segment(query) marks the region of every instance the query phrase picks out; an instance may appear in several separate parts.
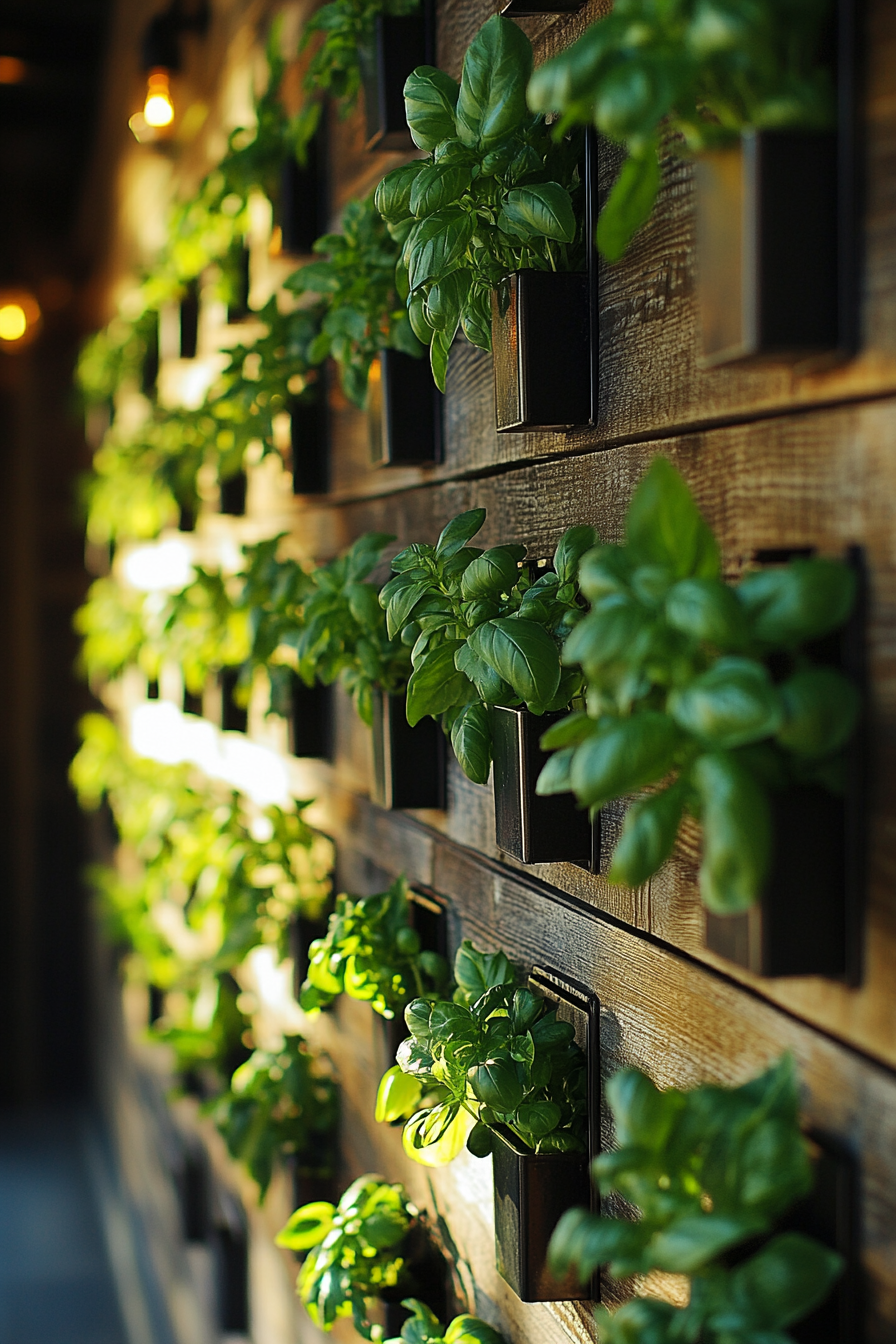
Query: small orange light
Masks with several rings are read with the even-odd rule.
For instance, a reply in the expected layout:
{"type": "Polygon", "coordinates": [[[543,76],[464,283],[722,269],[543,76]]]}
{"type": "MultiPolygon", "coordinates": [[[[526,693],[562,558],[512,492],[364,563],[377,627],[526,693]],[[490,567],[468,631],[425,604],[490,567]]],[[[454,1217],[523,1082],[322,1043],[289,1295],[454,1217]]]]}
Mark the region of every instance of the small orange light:
{"type": "Polygon", "coordinates": [[[39,306],[33,295],[25,291],[0,291],[0,349],[11,350],[27,345],[36,334],[41,315],[39,306]]]}
{"type": "Polygon", "coordinates": [[[16,57],[7,55],[0,55],[0,85],[10,85],[20,83],[26,78],[27,68],[24,61],[16,57]]]}
{"type": "Polygon", "coordinates": [[[143,116],[149,127],[164,128],[174,121],[174,108],[171,100],[168,73],[160,68],[150,72],[148,80],[147,93],[143,112],[143,116]]]}

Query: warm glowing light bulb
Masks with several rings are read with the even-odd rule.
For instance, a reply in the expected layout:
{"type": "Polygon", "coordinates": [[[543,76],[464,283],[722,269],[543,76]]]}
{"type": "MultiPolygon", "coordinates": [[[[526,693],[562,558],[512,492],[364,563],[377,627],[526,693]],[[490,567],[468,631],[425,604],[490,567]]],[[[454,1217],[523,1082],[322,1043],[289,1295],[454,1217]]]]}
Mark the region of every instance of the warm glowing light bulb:
{"type": "Polygon", "coordinates": [[[146,99],[143,112],[144,119],[150,127],[160,128],[170,125],[174,118],[174,108],[171,100],[167,73],[161,70],[154,70],[149,75],[146,99]]]}
{"type": "Polygon", "coordinates": [[[23,308],[17,303],[8,303],[0,307],[0,339],[13,342],[19,340],[25,334],[28,324],[27,316],[23,308]]]}

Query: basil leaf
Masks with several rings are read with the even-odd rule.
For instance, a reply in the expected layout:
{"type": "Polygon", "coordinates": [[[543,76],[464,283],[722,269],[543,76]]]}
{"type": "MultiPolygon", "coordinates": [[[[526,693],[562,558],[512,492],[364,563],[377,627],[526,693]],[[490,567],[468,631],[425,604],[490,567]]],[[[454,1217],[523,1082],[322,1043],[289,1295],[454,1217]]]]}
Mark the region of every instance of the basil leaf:
{"type": "Polygon", "coordinates": [[[455,114],[460,86],[447,74],[433,67],[424,65],[417,68],[407,78],[404,88],[406,118],[413,142],[420,148],[429,151],[434,150],[442,141],[454,137],[457,133],[455,114]]]}
{"type": "Polygon", "coordinates": [[[437,163],[425,166],[415,177],[410,195],[410,212],[417,218],[425,217],[457,202],[469,186],[471,178],[471,165],[463,163],[437,163]]]}
{"type": "Polygon", "coordinates": [[[462,645],[460,640],[449,640],[427,652],[415,668],[409,680],[407,691],[407,721],[413,727],[425,716],[435,717],[456,705],[465,703],[472,688],[463,674],[455,669],[455,654],[462,645]]]}
{"type": "Polygon", "coordinates": [[[706,672],[694,679],[688,687],[672,692],[668,700],[668,710],[680,727],[711,746],[727,749],[736,748],[775,734],[781,725],[783,714],[781,701],[765,666],[753,660],[733,657],[721,658],[706,672]]]}
{"type": "Polygon", "coordinates": [[[464,571],[461,582],[461,595],[464,600],[490,596],[510,591],[519,578],[519,570],[514,553],[505,547],[497,547],[486,551],[472,562],[464,571]]]}
{"type": "Polygon", "coordinates": [[[452,519],[441,532],[435,550],[436,558],[443,560],[448,560],[462,550],[483,525],[488,514],[485,508],[477,508],[465,512],[452,519]]]}
{"type": "Polygon", "coordinates": [[[589,738],[576,749],[571,771],[572,787],[583,806],[599,807],[660,780],[673,768],[682,740],[681,732],[671,717],[658,711],[647,710],[629,718],[608,722],[597,735],[589,738]]]}
{"type": "Polygon", "coordinates": [[[505,220],[515,227],[507,230],[524,237],[540,236],[568,243],[574,240],[576,232],[576,220],[569,192],[557,183],[551,182],[511,189],[507,194],[500,212],[499,223],[503,228],[505,220]]]}
{"type": "Polygon", "coordinates": [[[433,331],[430,344],[430,362],[434,380],[439,390],[444,393],[446,388],[447,371],[450,349],[454,339],[455,331],[433,331]]]}
{"type": "Polygon", "coordinates": [[[426,580],[406,583],[394,590],[386,609],[387,634],[390,640],[395,638],[411,618],[413,610],[430,591],[430,583],[426,580]]]}
{"type": "Polygon", "coordinates": [[[454,970],[456,983],[469,1003],[478,1001],[487,990],[494,987],[512,984],[515,978],[513,968],[509,960],[503,952],[487,953],[475,948],[470,940],[464,939],[455,957],[454,970]]]}
{"type": "Polygon", "coordinates": [[[755,1221],[748,1218],[708,1213],[679,1218],[652,1239],[647,1248],[647,1254],[652,1265],[674,1273],[692,1274],[711,1260],[746,1238],[751,1232],[760,1230],[755,1221]]]}
{"type": "Polygon", "coordinates": [[[609,882],[636,887],[647,881],[662,865],[671,854],[682,818],[686,799],[686,787],[679,781],[668,788],[632,805],[627,812],[608,875],[609,882]]]}
{"type": "Polygon", "coordinates": [[[666,566],[675,577],[718,577],[720,566],[718,548],[714,535],[699,511],[687,486],[678,472],[666,458],[656,457],[636,488],[626,515],[626,537],[629,548],[638,563],[666,566]]]}
{"type": "Polygon", "coordinates": [[[525,98],[526,86],[532,70],[532,49],[528,38],[511,20],[495,15],[483,25],[466,52],[456,110],[457,133],[465,145],[487,149],[528,119],[525,98]]]}
{"type": "Polygon", "coordinates": [[[524,1093],[521,1069],[513,1060],[499,1058],[486,1061],[470,1069],[467,1074],[467,1080],[475,1097],[484,1104],[500,1111],[513,1111],[521,1103],[524,1093]]]}
{"type": "Polygon", "coordinates": [[[543,767],[536,782],[536,794],[541,797],[572,791],[571,768],[575,747],[565,747],[553,753],[543,767]]]}
{"type": "Polygon", "coordinates": [[[834,669],[819,667],[797,672],[779,687],[784,717],[777,734],[778,741],[797,755],[809,758],[826,756],[842,747],[853,733],[860,709],[860,698],[856,687],[841,673],[834,669]]]}
{"type": "Polygon", "coordinates": [[[822,1302],[843,1268],[842,1257],[803,1234],[791,1232],[777,1235],[747,1261],[735,1269],[732,1276],[732,1295],[735,1303],[740,1305],[752,1329],[779,1329],[799,1320],[822,1302]]]}
{"type": "Polygon", "coordinates": [[[540,745],[543,750],[547,750],[577,745],[597,731],[597,724],[583,711],[578,711],[551,725],[540,739],[540,745]]]}
{"type": "Polygon", "coordinates": [[[623,164],[598,219],[595,237],[596,244],[602,256],[609,262],[619,261],[634,235],[650,217],[661,183],[661,171],[656,146],[651,142],[641,153],[629,155],[623,164]]]}
{"type": "Polygon", "coordinates": [[[477,628],[468,639],[473,651],[498,673],[513,689],[515,694],[526,702],[546,702],[553,697],[559,684],[561,671],[557,646],[543,627],[524,619],[500,618],[477,628]]]}
{"type": "Polygon", "coordinates": [[[700,799],[700,817],[703,833],[703,851],[699,877],[701,897],[709,910],[720,914],[737,913],[751,907],[759,898],[769,866],[772,840],[770,810],[765,792],[749,772],[727,753],[718,752],[699,756],[692,769],[691,777],[700,799]]]}
{"type": "Polygon", "coordinates": [[[409,237],[406,247],[409,281],[412,292],[429,280],[438,280],[456,267],[462,259],[474,231],[474,216],[465,209],[454,207],[442,210],[420,221],[409,237]]]}
{"type": "MultiPolygon", "coordinates": [[[[397,223],[407,218],[412,213],[410,204],[412,188],[417,177],[428,166],[424,160],[419,160],[403,165],[389,173],[377,186],[374,199],[376,208],[380,215],[388,221],[397,223]]],[[[301,277],[305,268],[301,268],[296,276],[301,277]]]]}
{"type": "Polygon", "coordinates": [[[580,525],[569,528],[560,539],[554,553],[553,562],[555,572],[560,582],[575,582],[578,577],[579,564],[583,555],[594,547],[597,541],[597,535],[593,527],[586,525],[580,525]]]}
{"type": "Polygon", "coordinates": [[[476,687],[479,696],[484,705],[498,704],[512,696],[512,690],[504,680],[491,667],[475,654],[469,643],[465,642],[455,657],[455,664],[459,671],[463,672],[476,687]]]}
{"type": "Polygon", "coordinates": [[[461,315],[468,296],[472,278],[466,270],[456,270],[451,272],[430,288],[425,300],[426,321],[434,331],[443,331],[453,338],[457,331],[461,315]]]}
{"type": "Polygon", "coordinates": [[[795,559],[787,567],[762,570],[743,579],[736,592],[749,614],[755,638],[774,647],[791,647],[804,642],[817,639],[841,626],[851,612],[855,599],[857,583],[855,573],[841,562],[823,558],[795,559]]]}
{"type": "Polygon", "coordinates": [[[665,599],[665,616],[672,627],[701,642],[712,644],[721,649],[741,648],[748,635],[748,625],[743,605],[732,588],[717,578],[689,578],[678,581],[667,593],[665,599]]]}
{"type": "Polygon", "coordinates": [[[492,737],[488,711],[484,705],[474,703],[464,707],[451,727],[451,743],[457,759],[467,777],[479,785],[488,783],[492,757],[492,737]]]}

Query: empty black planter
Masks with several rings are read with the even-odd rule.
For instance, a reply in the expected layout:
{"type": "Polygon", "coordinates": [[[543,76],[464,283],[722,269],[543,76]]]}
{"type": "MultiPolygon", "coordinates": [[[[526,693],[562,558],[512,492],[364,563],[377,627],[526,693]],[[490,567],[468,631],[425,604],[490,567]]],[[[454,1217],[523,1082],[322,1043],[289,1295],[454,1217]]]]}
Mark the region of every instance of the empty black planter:
{"type": "Polygon", "coordinates": [[[294,494],[322,494],[328,492],[330,469],[329,412],[325,371],[321,370],[318,381],[300,397],[294,398],[289,402],[293,488],[294,494]]]}
{"type": "Polygon", "coordinates": [[[561,713],[537,716],[522,708],[495,707],[492,714],[496,840],[500,849],[526,864],[567,861],[588,865],[596,869],[599,845],[599,820],[592,825],[586,812],[578,809],[571,793],[540,797],[535,792],[535,784],[548,756],[539,745],[539,739],[551,724],[565,715],[561,713]]]}
{"type": "Polygon", "coordinates": [[[417,808],[443,808],[445,804],[445,780],[446,758],[444,735],[435,719],[425,718],[412,729],[407,722],[404,694],[389,696],[375,690],[373,700],[373,776],[371,797],[379,806],[390,809],[417,808]]]}
{"type": "Polygon", "coordinates": [[[219,1327],[224,1335],[247,1335],[249,1328],[249,1234],[245,1214],[238,1200],[227,1191],[220,1191],[218,1216],[213,1235],[213,1251],[215,1265],[219,1327]]]}
{"type": "Polygon", "coordinates": [[[180,302],[179,310],[180,318],[180,357],[186,359],[196,358],[198,343],[199,315],[200,304],[198,279],[189,282],[185,293],[180,302]]]}
{"type": "Polygon", "coordinates": [[[371,460],[376,465],[421,465],[441,462],[442,453],[442,423],[443,399],[434,382],[428,359],[415,357],[390,349],[381,351],[371,367],[368,383],[367,408],[371,460]]]}
{"type": "Polygon", "coordinates": [[[745,134],[739,144],[699,156],[697,166],[698,291],[704,362],[712,366],[743,360],[807,355],[836,349],[841,343],[841,241],[838,208],[838,156],[836,132],[781,130],[745,134]]]}
{"type": "Polygon", "coordinates": [[[248,715],[246,708],[237,703],[235,696],[239,678],[240,669],[236,667],[229,667],[221,670],[219,674],[219,682],[221,694],[221,728],[226,731],[246,732],[248,715]]]}
{"type": "Polygon", "coordinates": [[[290,750],[294,756],[331,760],[333,753],[333,687],[316,683],[309,688],[299,676],[294,675],[292,681],[290,725],[290,750]]]}
{"type": "Polygon", "coordinates": [[[590,288],[587,273],[522,270],[507,276],[492,294],[492,335],[495,387],[496,425],[499,432],[562,428],[588,424],[592,417],[590,288]]]}
{"type": "Polygon", "coordinates": [[[220,482],[220,512],[225,515],[238,516],[245,516],[248,483],[245,471],[240,470],[220,482]]]}
{"type": "Polygon", "coordinates": [[[404,99],[404,85],[408,76],[419,66],[433,63],[435,54],[434,43],[435,28],[433,0],[422,0],[416,12],[406,15],[381,14],[376,17],[373,41],[370,47],[359,49],[364,87],[366,122],[366,147],[371,150],[410,150],[414,148],[407,123],[404,99]]]}
{"type": "Polygon", "coordinates": [[[590,1204],[588,1159],[585,1154],[538,1154],[520,1147],[508,1131],[499,1131],[493,1157],[496,1263],[498,1271],[522,1301],[589,1300],[590,1288],[581,1287],[574,1272],[559,1281],[547,1267],[547,1251],[551,1236],[561,1215],[571,1208],[590,1204]]]}
{"type": "Polygon", "coordinates": [[[323,140],[325,129],[323,124],[307,146],[305,163],[300,165],[293,155],[284,161],[281,171],[278,199],[274,209],[274,224],[280,228],[282,250],[288,254],[305,255],[310,254],[314,242],[327,230],[327,212],[326,152],[323,140]]]}

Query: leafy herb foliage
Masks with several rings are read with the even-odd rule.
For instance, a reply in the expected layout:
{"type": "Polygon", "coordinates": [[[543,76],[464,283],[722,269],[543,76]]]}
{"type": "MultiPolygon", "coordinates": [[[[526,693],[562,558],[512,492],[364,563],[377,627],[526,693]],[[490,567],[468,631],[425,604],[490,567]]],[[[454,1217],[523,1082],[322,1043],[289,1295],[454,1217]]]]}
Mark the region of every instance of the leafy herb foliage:
{"type": "Polygon", "coordinates": [[[592,1170],[604,1196],[620,1195],[642,1213],[640,1219],[595,1215],[581,1208],[564,1213],[554,1233],[549,1253],[552,1270],[561,1276],[574,1267],[583,1283],[604,1263],[616,1279],[657,1270],[690,1276],[690,1302],[684,1309],[648,1297],[632,1300],[612,1315],[602,1306],[596,1311],[602,1344],[666,1344],[699,1340],[711,1344],[787,1344],[792,1338],[784,1331],[823,1301],[843,1266],[840,1257],[805,1234],[780,1232],[733,1268],[725,1257],[738,1246],[771,1232],[779,1218],[812,1187],[812,1175],[807,1144],[799,1130],[797,1081],[791,1056],[785,1056],[764,1074],[736,1089],[705,1085],[690,1092],[660,1091],[641,1073],[630,1068],[615,1075],[606,1085],[619,1147],[596,1158],[592,1170]]]}
{"type": "Polygon", "coordinates": [[[391,1185],[371,1173],[355,1180],[342,1195],[337,1205],[321,1201],[298,1208],[276,1238],[277,1244],[297,1252],[307,1252],[297,1283],[298,1292],[313,1322],[324,1330],[330,1330],[338,1318],[352,1315],[355,1328],[365,1339],[382,1338],[382,1328],[370,1323],[367,1302],[400,1282],[404,1265],[402,1245],[417,1213],[401,1185],[391,1185]]]}
{"type": "Polygon", "coordinates": [[[581,588],[593,607],[564,644],[563,662],[582,667],[587,687],[587,707],[551,727],[541,740],[544,747],[558,748],[543,770],[536,789],[544,795],[573,789],[581,805],[597,810],[608,802],[650,787],[654,790],[629,809],[608,878],[635,887],[652,875],[670,854],[686,811],[700,819],[704,836],[699,888],[706,907],[721,914],[745,910],[758,899],[768,870],[771,848],[770,791],[806,784],[842,792],[844,748],[855,727],[859,708],[858,690],[840,671],[815,661],[810,645],[844,624],[855,599],[855,575],[844,563],[824,558],[808,558],[750,573],[734,587],[721,578],[718,545],[686,486],[667,459],[656,458],[639,484],[627,512],[625,544],[596,547],[583,557],[579,572],[581,588]]]}
{"type": "Polygon", "coordinates": [[[585,1056],[574,1041],[572,1025],[559,1021],[545,999],[517,985],[518,975],[503,952],[482,953],[466,939],[457,953],[454,970],[457,986],[452,1000],[417,999],[404,1010],[410,1036],[398,1049],[396,1065],[383,1076],[377,1100],[377,1119],[392,1121],[406,1116],[425,1099],[429,1104],[411,1114],[404,1128],[403,1145],[409,1156],[426,1165],[441,1165],[452,1160],[465,1144],[476,1156],[487,1156],[502,1127],[525,1147],[537,1152],[585,1152],[587,1116],[585,1056]]]}
{"type": "Polygon", "coordinates": [[[333,1138],[338,1118],[338,1095],[332,1078],[327,1075],[299,1037],[287,1037],[281,1050],[271,1052],[257,1049],[234,1073],[229,1090],[214,1101],[211,1112],[233,1158],[243,1163],[259,1187],[262,1201],[270,1184],[275,1160],[291,1154],[300,1165],[320,1174],[328,1174],[333,1162],[333,1138]]]}
{"type": "Polygon", "coordinates": [[[474,345],[491,350],[491,292],[506,275],[518,269],[573,270],[582,259],[582,232],[577,205],[580,154],[578,140],[567,137],[557,144],[540,117],[532,117],[525,108],[525,88],[532,66],[531,42],[513,22],[496,15],[487,21],[466,52],[460,84],[434,67],[420,66],[405,83],[406,115],[414,142],[430,156],[395,169],[377,187],[376,205],[402,249],[401,263],[406,273],[410,321],[417,338],[429,345],[435,382],[444,391],[449,350],[459,327],[474,345]]]}
{"type": "Polygon", "coordinates": [[[724,144],[745,130],[790,127],[825,128],[833,123],[834,104],[831,74],[820,62],[820,51],[832,8],[830,0],[616,0],[611,13],[591,26],[578,41],[535,71],[528,89],[529,106],[538,111],[562,112],[561,126],[593,123],[602,134],[626,147],[627,157],[601,214],[597,229],[597,247],[610,262],[618,259],[651,212],[660,183],[659,155],[665,130],[676,134],[670,145],[677,152],[692,152],[724,144]]]}
{"type": "Polygon", "coordinates": [[[445,1327],[428,1307],[417,1299],[408,1298],[401,1304],[413,1314],[403,1325],[400,1336],[386,1342],[386,1344],[505,1344],[504,1337],[484,1321],[467,1314],[458,1315],[445,1327]]]}
{"type": "Polygon", "coordinates": [[[342,386],[348,398],[359,407],[364,406],[370,364],[382,348],[395,348],[418,358],[424,350],[411,329],[404,302],[396,287],[396,267],[400,253],[375,207],[372,197],[348,202],[342,215],[342,231],[318,238],[313,250],[325,258],[304,265],[285,281],[285,287],[298,295],[320,295],[319,307],[323,314],[319,333],[310,347],[310,359],[318,364],[330,355],[340,367],[342,386]]]}
{"type": "Polygon", "coordinates": [[[406,881],[400,877],[387,891],[362,898],[338,895],[325,938],[311,943],[308,977],[301,990],[300,1003],[306,1011],[328,1006],[342,992],[358,1000],[369,1001],[373,1010],[389,1020],[402,1012],[411,999],[436,998],[450,987],[450,969],[445,959],[433,951],[421,950],[420,937],[410,924],[409,894],[406,881]]]}
{"type": "Polygon", "coordinates": [[[594,529],[586,526],[570,528],[559,541],[551,570],[532,581],[526,568],[519,568],[527,550],[521,545],[503,545],[483,551],[468,544],[485,522],[485,509],[475,509],[459,515],[445,527],[435,547],[417,542],[403,549],[392,562],[394,576],[382,589],[379,600],[386,612],[387,634],[411,649],[412,672],[407,691],[407,719],[412,726],[428,715],[440,719],[451,739],[457,758],[468,777],[481,784],[487,781],[493,753],[489,706],[525,704],[535,714],[566,708],[583,684],[577,671],[560,667],[559,645],[581,616],[576,577],[579,557],[595,543],[594,529]]]}

